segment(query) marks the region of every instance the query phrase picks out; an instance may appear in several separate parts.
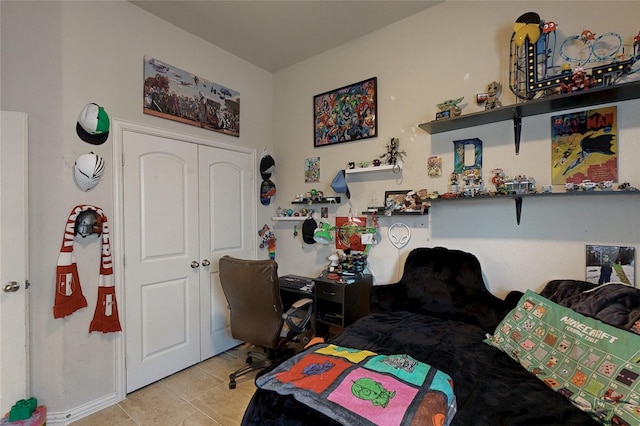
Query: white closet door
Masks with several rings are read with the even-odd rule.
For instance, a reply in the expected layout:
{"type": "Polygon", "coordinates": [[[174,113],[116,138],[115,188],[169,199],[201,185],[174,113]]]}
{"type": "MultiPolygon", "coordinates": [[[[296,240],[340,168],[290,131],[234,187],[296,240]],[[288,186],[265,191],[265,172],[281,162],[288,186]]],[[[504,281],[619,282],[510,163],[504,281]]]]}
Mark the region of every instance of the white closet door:
{"type": "Polygon", "coordinates": [[[240,343],[231,337],[229,326],[229,313],[226,300],[219,281],[218,266],[218,259],[225,254],[252,260],[257,232],[253,219],[255,204],[251,154],[203,146],[199,146],[200,224],[201,282],[200,291],[201,335],[201,358],[205,359],[224,351],[240,343]]]}
{"type": "Polygon", "coordinates": [[[132,391],[176,372],[200,361],[199,268],[193,262],[199,263],[197,145],[158,136],[126,131],[123,136],[125,158],[124,171],[124,222],[126,267],[125,272],[127,379],[127,393],[132,391]]]}

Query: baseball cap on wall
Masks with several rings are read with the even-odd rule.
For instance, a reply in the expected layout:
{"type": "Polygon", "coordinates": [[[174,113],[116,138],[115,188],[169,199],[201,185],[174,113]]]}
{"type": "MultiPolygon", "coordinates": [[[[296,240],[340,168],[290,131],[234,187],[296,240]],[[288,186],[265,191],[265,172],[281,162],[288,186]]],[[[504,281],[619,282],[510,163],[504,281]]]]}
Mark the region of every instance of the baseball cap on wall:
{"type": "Polygon", "coordinates": [[[80,155],[74,165],[74,178],[80,189],[86,192],[94,188],[99,182],[104,170],[104,159],[100,156],[92,152],[80,155]]]}
{"type": "Polygon", "coordinates": [[[331,184],[332,189],[337,193],[345,193],[348,199],[350,199],[350,192],[346,182],[345,173],[344,169],[338,172],[334,178],[331,184]]]}
{"type": "Polygon", "coordinates": [[[100,145],[106,141],[109,133],[110,123],[109,117],[104,108],[94,103],[89,103],[83,107],[78,117],[76,128],[78,136],[85,142],[96,145],[100,145]]]}
{"type": "Polygon", "coordinates": [[[315,231],[318,227],[317,221],[310,216],[303,222],[302,229],[302,237],[304,242],[308,244],[315,244],[316,242],[313,237],[315,231]]]}
{"type": "Polygon", "coordinates": [[[275,162],[272,156],[266,153],[261,159],[260,164],[260,172],[263,180],[269,180],[274,171],[275,167],[275,162]]]}

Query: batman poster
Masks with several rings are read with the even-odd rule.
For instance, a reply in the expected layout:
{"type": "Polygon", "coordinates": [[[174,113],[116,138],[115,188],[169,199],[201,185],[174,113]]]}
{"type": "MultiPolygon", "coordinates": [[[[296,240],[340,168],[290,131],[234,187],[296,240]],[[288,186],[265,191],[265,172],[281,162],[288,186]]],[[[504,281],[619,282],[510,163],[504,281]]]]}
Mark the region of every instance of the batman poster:
{"type": "Polygon", "coordinates": [[[564,185],[568,183],[581,184],[585,179],[596,183],[608,181],[617,182],[618,176],[618,151],[617,110],[615,106],[559,115],[551,117],[552,150],[551,157],[552,185],[564,185]]]}

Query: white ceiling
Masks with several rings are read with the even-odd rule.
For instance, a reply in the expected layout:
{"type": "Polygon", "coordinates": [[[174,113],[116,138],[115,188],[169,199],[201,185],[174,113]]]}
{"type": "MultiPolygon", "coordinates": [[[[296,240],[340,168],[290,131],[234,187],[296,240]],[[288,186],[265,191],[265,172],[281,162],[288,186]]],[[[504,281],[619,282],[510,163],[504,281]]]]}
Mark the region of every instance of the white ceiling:
{"type": "Polygon", "coordinates": [[[179,0],[146,0],[138,1],[128,1],[172,24],[209,42],[267,71],[275,72],[355,39],[442,2],[418,0],[349,0],[278,0],[207,0],[203,1],[179,0]]]}

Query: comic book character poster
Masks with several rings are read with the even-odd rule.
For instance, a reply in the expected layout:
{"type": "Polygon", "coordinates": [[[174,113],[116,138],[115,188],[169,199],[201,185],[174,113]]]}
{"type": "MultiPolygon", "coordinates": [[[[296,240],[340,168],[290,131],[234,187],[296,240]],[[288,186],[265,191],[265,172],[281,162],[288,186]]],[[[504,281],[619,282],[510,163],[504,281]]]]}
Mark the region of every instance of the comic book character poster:
{"type": "Polygon", "coordinates": [[[563,185],[569,183],[579,184],[584,180],[589,180],[596,183],[607,181],[617,182],[618,176],[618,148],[617,125],[617,111],[616,106],[608,107],[560,115],[552,116],[551,130],[552,150],[552,185],[563,185]]]}
{"type": "Polygon", "coordinates": [[[314,147],[325,146],[332,144],[377,137],[377,77],[369,79],[314,96],[313,102],[314,118],[314,147]]]}

